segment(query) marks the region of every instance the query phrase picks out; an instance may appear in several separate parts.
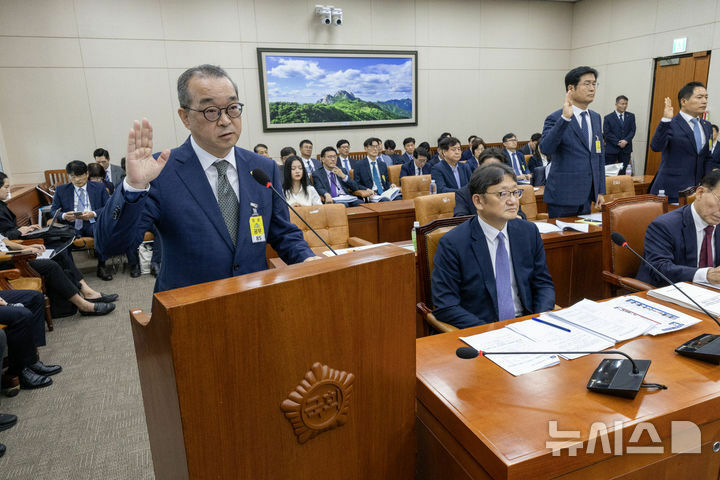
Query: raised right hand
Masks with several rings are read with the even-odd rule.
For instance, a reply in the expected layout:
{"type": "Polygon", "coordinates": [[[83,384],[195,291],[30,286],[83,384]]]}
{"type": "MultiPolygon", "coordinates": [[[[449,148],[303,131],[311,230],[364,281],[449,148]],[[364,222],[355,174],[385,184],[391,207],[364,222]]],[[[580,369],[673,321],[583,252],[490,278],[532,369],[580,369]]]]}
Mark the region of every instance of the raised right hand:
{"type": "Polygon", "coordinates": [[[128,137],[128,146],[126,160],[127,180],[128,184],[134,188],[141,189],[148,188],[150,182],[156,178],[164,167],[169,157],[170,153],[169,149],[164,150],[156,161],[152,156],[152,142],[153,130],[148,120],[143,117],[142,124],[136,119],[128,137]]]}
{"type": "Polygon", "coordinates": [[[565,100],[563,104],[562,111],[562,116],[567,119],[571,119],[573,115],[571,90],[568,90],[566,94],[565,100]]]}
{"type": "Polygon", "coordinates": [[[673,111],[672,102],[670,98],[669,97],[665,97],[665,105],[663,113],[663,118],[673,118],[673,111]]]}

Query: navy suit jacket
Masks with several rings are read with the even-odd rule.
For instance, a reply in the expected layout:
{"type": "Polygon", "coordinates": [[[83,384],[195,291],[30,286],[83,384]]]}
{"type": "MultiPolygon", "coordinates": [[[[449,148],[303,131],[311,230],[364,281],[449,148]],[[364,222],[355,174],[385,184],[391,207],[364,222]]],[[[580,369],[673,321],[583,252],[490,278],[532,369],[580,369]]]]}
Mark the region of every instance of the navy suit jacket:
{"type": "MultiPolygon", "coordinates": [[[[416,171],[416,167],[414,160],[404,163],[401,168],[400,177],[401,178],[405,176],[414,176],[416,171]]],[[[421,171],[423,175],[431,174],[431,166],[427,161],[422,167],[421,171]]]]}
{"type": "MultiPolygon", "coordinates": [[[[525,161],[525,154],[518,150],[517,149],[515,153],[517,159],[520,166],[520,170],[519,174],[525,175],[526,174],[533,173],[529,169],[527,164],[525,161]]],[[[503,152],[506,156],[508,160],[510,166],[515,169],[512,159],[511,153],[507,149],[503,149],[503,152]]]]}
{"type": "Polygon", "coordinates": [[[605,142],[606,153],[611,154],[616,154],[620,152],[632,152],[632,141],[636,132],[636,125],[634,113],[629,112],[624,112],[624,120],[622,124],[615,110],[604,117],[603,129],[605,142]],[[627,144],[624,148],[620,148],[617,143],[621,140],[626,140],[627,144]]]}
{"type": "MultiPolygon", "coordinates": [[[[331,189],[326,171],[323,166],[312,175],[313,181],[313,185],[320,196],[324,200],[325,193],[331,193],[331,189]]],[[[337,181],[336,186],[339,184],[345,189],[346,193],[352,195],[352,192],[360,189],[357,183],[349,176],[347,171],[339,165],[338,166],[345,175],[347,175],[347,179],[345,182],[336,176],[337,181]]]]}
{"type": "MultiPolygon", "coordinates": [[[[435,180],[437,187],[437,192],[442,193],[455,192],[458,188],[451,166],[445,161],[441,161],[432,167],[431,171],[432,179],[435,180]]],[[[460,180],[460,187],[461,187],[467,184],[472,173],[469,166],[466,164],[458,162],[457,167],[460,180]]]]}
{"type": "Polygon", "coordinates": [[[155,285],[155,291],[162,291],[241,275],[267,269],[267,263],[265,254],[267,241],[287,263],[298,263],[313,255],[298,228],[290,222],[287,206],[269,189],[257,183],[249,173],[256,167],[266,172],[275,186],[280,186],[282,181],[273,160],[234,146],[234,151],[238,174],[240,196],[237,246],[233,245],[215,196],[188,138],[185,143],[171,151],[169,160],[159,175],[151,184],[149,192],[141,194],[136,201],[126,201],[123,184],[118,188],[99,217],[95,231],[95,248],[105,255],[123,254],[130,245],[139,244],[145,232],[154,224],[160,235],[163,252],[163,263],[155,285]],[[252,242],[249,219],[253,212],[252,201],[263,220],[265,241],[252,242]]]}
{"type": "Polygon", "coordinates": [[[477,169],[479,165],[477,159],[473,156],[471,156],[466,162],[466,164],[470,169],[471,174],[476,169],[477,169]]]}
{"type": "MultiPolygon", "coordinates": [[[[716,145],[714,149],[711,153],[712,161],[712,168],[720,168],[720,145],[716,145]]],[[[717,142],[716,143],[720,142],[720,140],[717,142]]]]}
{"type": "Polygon", "coordinates": [[[545,121],[540,146],[541,151],[552,158],[552,169],[545,186],[544,201],[548,204],[568,206],[577,206],[584,205],[588,198],[597,199],[597,195],[605,193],[604,151],[601,144],[601,152],[596,154],[596,140],[603,139],[600,114],[589,110],[593,139],[591,149],[587,144],[587,137],[584,137],[579,124],[574,115],[569,122],[561,118],[562,110],[557,110],[549,115],[545,121]]]}
{"type": "MultiPolygon", "coordinates": [[[[432,295],[435,309],[433,313],[438,320],[462,328],[498,321],[497,295],[494,271],[486,239],[476,215],[468,221],[454,228],[441,238],[435,255],[432,276],[432,295]]],[[[546,264],[544,247],[537,226],[524,220],[514,219],[506,223],[513,267],[520,300],[525,314],[536,313],[553,310],[555,297],[553,282],[546,264]]]]}
{"type": "Polygon", "coordinates": [[[469,148],[463,151],[461,156],[460,161],[466,161],[473,157],[473,154],[471,149],[469,148]]]}
{"type": "MultiPolygon", "coordinates": [[[[361,160],[357,160],[354,166],[354,179],[359,184],[362,189],[373,189],[374,184],[368,157],[361,160]]],[[[377,156],[376,161],[381,182],[384,190],[390,189],[390,185],[388,171],[386,163],[377,156]]]]}
{"type": "Polygon", "coordinates": [[[678,202],[678,191],[693,186],[697,186],[704,175],[712,169],[712,159],[709,148],[709,141],[712,137],[712,128],[710,122],[700,119],[705,136],[705,143],[698,154],[693,131],[679,112],[670,122],[660,122],[651,140],[651,149],[656,152],[661,152],[661,162],[649,193],[657,195],[660,190],[664,190],[670,202],[678,202]]]}
{"type": "MultiPolygon", "coordinates": [[[[657,217],[648,227],[645,235],[644,258],[673,282],[691,282],[698,269],[697,265],[699,253],[697,247],[697,236],[690,206],[688,205],[657,217]]],[[[668,284],[643,263],[638,272],[636,278],[642,281],[660,287],[668,284]]],[[[720,265],[720,229],[716,227],[713,239],[715,254],[714,265],[720,265]]]]}
{"type": "Polygon", "coordinates": [[[537,152],[533,150],[532,150],[529,144],[525,144],[516,151],[520,151],[523,155],[533,155],[537,152]]]}
{"type": "MultiPolygon", "coordinates": [[[[60,209],[60,213],[56,221],[62,223],[69,223],[64,221],[61,217],[62,213],[75,211],[74,205],[75,197],[75,189],[73,183],[68,183],[57,186],[56,190],[51,208],[51,215],[54,215],[55,211],[60,209]]],[[[88,196],[90,203],[90,207],[96,214],[96,218],[100,216],[109,198],[108,194],[103,183],[89,181],[86,183],[88,196]]],[[[119,253],[124,255],[125,251],[119,253]]]]}

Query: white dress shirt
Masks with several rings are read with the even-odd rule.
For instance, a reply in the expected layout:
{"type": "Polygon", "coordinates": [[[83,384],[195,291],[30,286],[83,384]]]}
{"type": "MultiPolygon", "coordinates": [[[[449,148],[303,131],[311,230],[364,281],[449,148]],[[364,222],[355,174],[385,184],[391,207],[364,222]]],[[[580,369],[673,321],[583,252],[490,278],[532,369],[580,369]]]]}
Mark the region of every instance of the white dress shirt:
{"type": "MultiPolygon", "coordinates": [[[[590,116],[590,110],[588,109],[584,110],[574,105],[572,107],[574,116],[582,130],[582,121],[581,112],[587,112],[586,119],[588,130],[588,145],[593,146],[593,137],[592,124],[590,116]]],[[[561,116],[566,122],[572,120],[566,118],[561,115],[561,116]]]]}
{"type": "Polygon", "coordinates": [[[516,317],[523,315],[523,307],[519,297],[517,284],[514,271],[507,227],[507,222],[502,230],[498,230],[487,223],[478,215],[478,220],[485,236],[491,260],[494,274],[496,274],[496,269],[495,265],[498,242],[498,235],[501,231],[504,236],[504,241],[509,260],[511,284],[512,295],[516,317]]]}
{"type": "Polygon", "coordinates": [[[315,165],[312,160],[312,158],[308,159],[303,158],[301,155],[300,159],[301,158],[304,164],[308,174],[312,173],[316,170],[315,165]]]}
{"type": "MultiPolygon", "coordinates": [[[[376,158],[375,162],[371,161],[369,157],[366,157],[367,160],[369,165],[371,178],[373,181],[373,186],[372,190],[379,191],[378,186],[375,180],[373,168],[373,163],[376,163],[380,161],[380,157],[376,157],[376,158]]],[[[377,169],[378,175],[382,181],[382,173],[380,168],[378,164],[377,169]]]]}
{"type": "MultiPolygon", "coordinates": [[[[679,112],[679,113],[689,126],[690,130],[694,132],[694,124],[692,120],[697,117],[692,117],[692,116],[682,111],[679,112]]],[[[698,124],[700,132],[701,140],[701,144],[704,145],[706,141],[704,130],[702,124],[698,119],[698,124]]],[[[669,122],[673,119],[664,117],[661,118],[661,122],[669,122]]]]}
{"type": "MultiPolygon", "coordinates": [[[[701,249],[705,236],[704,230],[709,224],[704,221],[697,212],[695,208],[694,202],[691,207],[692,216],[696,232],[696,241],[697,253],[696,266],[699,266],[701,249]]],[[[697,270],[693,278],[693,282],[697,283],[700,282],[707,282],[707,273],[710,268],[704,267],[697,270]]],[[[714,238],[715,230],[713,230],[713,240],[711,243],[711,248],[710,257],[714,262],[715,256],[715,251],[714,238]]]]}

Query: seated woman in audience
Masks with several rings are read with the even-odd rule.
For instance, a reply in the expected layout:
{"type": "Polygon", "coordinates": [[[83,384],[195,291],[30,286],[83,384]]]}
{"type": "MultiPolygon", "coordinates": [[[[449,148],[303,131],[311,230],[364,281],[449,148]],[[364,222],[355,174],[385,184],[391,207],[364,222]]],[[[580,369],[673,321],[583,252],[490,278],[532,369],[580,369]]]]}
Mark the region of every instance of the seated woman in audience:
{"type": "MultiPolygon", "coordinates": [[[[9,179],[5,173],[0,172],[0,234],[10,240],[16,240],[27,234],[39,229],[40,225],[31,225],[18,227],[15,214],[10,210],[5,202],[8,199],[10,190],[10,183],[9,179]]],[[[76,267],[69,249],[67,249],[53,257],[52,261],[56,262],[79,290],[82,297],[92,302],[98,301],[107,302],[113,301],[118,298],[116,294],[105,295],[92,289],[85,281],[82,274],[76,267]]],[[[61,248],[66,242],[66,240],[59,239],[56,241],[46,240],[45,245],[49,248],[61,248]]]]}
{"type": "Polygon", "coordinates": [[[89,181],[103,183],[109,195],[112,195],[114,191],[114,186],[112,182],[106,180],[106,172],[103,166],[98,163],[88,163],[88,169],[89,181]]]}
{"type": "Polygon", "coordinates": [[[313,186],[308,184],[308,175],[304,165],[298,156],[292,155],[285,160],[284,168],[283,183],[283,188],[287,201],[293,206],[305,206],[318,205],[322,204],[321,198],[313,186]]]}
{"type": "Polygon", "coordinates": [[[471,145],[471,150],[473,155],[467,162],[473,172],[477,168],[479,164],[478,159],[480,155],[485,149],[486,145],[483,139],[477,136],[473,141],[471,145]]]}
{"type": "MultiPolygon", "coordinates": [[[[78,287],[56,262],[48,259],[36,259],[28,262],[29,266],[43,277],[51,305],[52,317],[58,317],[74,313],[74,309],[69,311],[62,303],[66,301],[77,307],[82,315],[104,315],[114,310],[115,306],[112,302],[118,298],[118,294],[102,295],[93,299],[87,299],[81,295],[78,287]]],[[[0,234],[0,253],[11,251],[40,255],[46,248],[39,244],[24,245],[11,241],[0,234]]],[[[1,261],[0,270],[10,269],[15,267],[12,261],[1,261]]]]}
{"type": "Polygon", "coordinates": [[[547,166],[550,162],[550,157],[543,154],[538,144],[535,152],[529,160],[528,164],[531,171],[535,168],[543,166],[547,166]]]}

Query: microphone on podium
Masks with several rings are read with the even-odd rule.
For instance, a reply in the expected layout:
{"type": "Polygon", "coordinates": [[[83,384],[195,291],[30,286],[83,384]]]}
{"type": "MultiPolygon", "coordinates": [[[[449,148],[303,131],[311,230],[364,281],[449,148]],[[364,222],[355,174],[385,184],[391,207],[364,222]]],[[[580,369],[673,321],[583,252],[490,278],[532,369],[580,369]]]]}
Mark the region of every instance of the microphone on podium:
{"type": "Polygon", "coordinates": [[[322,242],[336,257],[338,254],[305,220],[287,201],[284,196],[275,189],[269,177],[263,170],[256,168],[250,172],[251,176],[261,185],[273,191],[296,215],[322,242]]]}
{"type": "MultiPolygon", "coordinates": [[[[678,354],[694,358],[711,363],[720,364],[720,335],[708,334],[703,334],[690,340],[675,349],[678,354]]],[[[718,319],[699,304],[655,267],[642,256],[629,246],[623,235],[616,232],[612,232],[611,237],[612,241],[617,245],[627,249],[639,258],[643,263],[660,276],[663,280],[677,289],[696,306],[719,326],[720,326],[718,319]]]]}
{"type": "Polygon", "coordinates": [[[641,387],[647,388],[668,389],[665,385],[654,383],[644,383],[644,379],[650,366],[651,360],[634,360],[627,353],[617,350],[591,351],[536,351],[514,352],[507,351],[499,352],[478,350],[469,346],[457,348],[456,352],[457,356],[464,359],[471,359],[479,356],[496,355],[524,355],[545,354],[549,355],[562,354],[618,354],[624,356],[628,360],[603,359],[592,375],[585,388],[594,392],[634,399],[641,387]]]}

